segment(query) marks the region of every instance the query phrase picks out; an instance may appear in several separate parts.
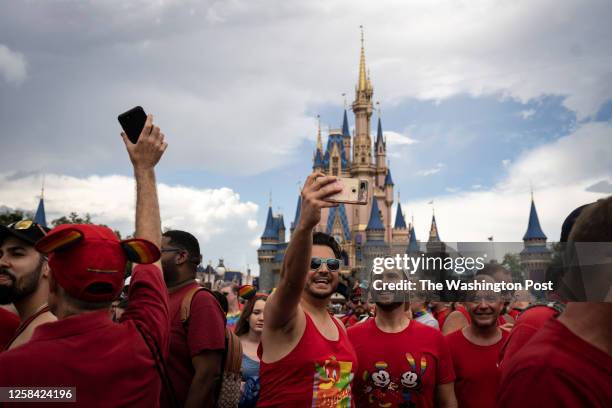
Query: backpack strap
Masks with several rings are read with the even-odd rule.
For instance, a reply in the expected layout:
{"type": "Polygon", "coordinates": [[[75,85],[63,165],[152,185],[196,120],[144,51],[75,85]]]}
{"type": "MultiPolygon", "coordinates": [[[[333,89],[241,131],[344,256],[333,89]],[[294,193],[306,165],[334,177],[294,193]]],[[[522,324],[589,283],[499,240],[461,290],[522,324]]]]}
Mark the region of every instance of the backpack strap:
{"type": "Polygon", "coordinates": [[[205,287],[201,286],[195,286],[188,291],[183,298],[181,305],[180,312],[180,320],[183,325],[187,325],[190,317],[191,306],[194,296],[200,291],[205,291],[209,293],[215,299],[215,303],[219,306],[219,310],[226,320],[225,313],[221,306],[214,296],[211,290],[205,287]]]}

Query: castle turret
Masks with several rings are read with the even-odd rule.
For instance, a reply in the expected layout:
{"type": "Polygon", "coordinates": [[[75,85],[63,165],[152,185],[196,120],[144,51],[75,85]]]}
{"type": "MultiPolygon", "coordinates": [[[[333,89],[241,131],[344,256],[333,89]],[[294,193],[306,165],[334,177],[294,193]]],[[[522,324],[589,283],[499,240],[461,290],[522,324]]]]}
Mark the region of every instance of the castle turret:
{"type": "Polygon", "coordinates": [[[525,274],[525,278],[540,282],[544,281],[546,270],[551,262],[551,252],[548,248],[546,242],[547,238],[542,230],[532,193],[530,211],[527,229],[523,237],[524,244],[524,248],[521,252],[520,257],[520,262],[522,269],[525,274]]]}
{"type": "Polygon", "coordinates": [[[395,217],[394,226],[392,232],[392,239],[393,243],[401,243],[405,245],[408,243],[409,235],[409,231],[406,224],[404,216],[399,199],[399,193],[398,195],[398,203],[395,217]]]}
{"type": "Polygon", "coordinates": [[[299,222],[301,211],[301,195],[298,195],[298,199],[296,209],[294,220],[291,224],[290,227],[290,231],[291,235],[292,235],[299,222]]]}
{"type": "Polygon", "coordinates": [[[361,36],[361,48],[358,83],[356,87],[355,100],[352,105],[355,116],[355,133],[353,147],[353,165],[358,174],[370,174],[372,161],[372,144],[370,134],[370,120],[372,113],[372,101],[373,89],[366,75],[366,66],[364,45],[363,30],[361,36]]]}

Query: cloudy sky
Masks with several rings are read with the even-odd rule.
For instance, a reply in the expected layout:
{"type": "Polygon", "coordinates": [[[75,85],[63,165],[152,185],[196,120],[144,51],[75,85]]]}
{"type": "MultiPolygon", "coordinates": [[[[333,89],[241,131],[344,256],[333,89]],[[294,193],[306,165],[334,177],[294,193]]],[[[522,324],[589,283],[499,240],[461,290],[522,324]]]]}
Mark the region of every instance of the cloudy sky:
{"type": "Polygon", "coordinates": [[[299,183],[310,171],[319,113],[324,129],[340,127],[345,93],[352,102],[358,67],[360,24],[365,26],[366,57],[387,140],[393,178],[407,216],[414,216],[418,238],[427,235],[433,199],[441,238],[450,241],[480,241],[493,234],[496,241],[520,241],[526,228],[531,184],[544,231],[552,239],[558,239],[561,222],[574,207],[612,193],[612,57],[608,47],[612,40],[612,3],[605,1],[332,1],[229,0],[225,1],[29,1],[0,4],[0,116],[2,144],[0,151],[0,206],[35,210],[43,174],[47,174],[45,201],[49,220],[72,211],[92,214],[96,222],[109,224],[129,234],[133,228],[134,189],[129,162],[120,139],[116,114],[138,104],[154,115],[171,145],[158,169],[164,226],[194,231],[201,240],[205,259],[225,258],[228,266],[241,269],[256,265],[256,250],[271,192],[274,211],[284,212],[287,225],[294,215],[299,183]]]}

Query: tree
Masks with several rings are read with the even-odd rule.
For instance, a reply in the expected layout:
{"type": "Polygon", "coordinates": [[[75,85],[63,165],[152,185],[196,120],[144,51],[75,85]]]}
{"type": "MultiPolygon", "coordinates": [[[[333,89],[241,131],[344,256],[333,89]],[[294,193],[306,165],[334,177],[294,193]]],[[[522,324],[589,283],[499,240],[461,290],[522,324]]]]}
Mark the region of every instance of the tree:
{"type": "Polygon", "coordinates": [[[76,212],[71,212],[68,217],[63,216],[52,221],[52,224],[54,227],[65,224],[92,224],[90,214],[86,213],[84,217],[79,216],[76,212]]]}
{"type": "MultiPolygon", "coordinates": [[[[88,212],[83,216],[78,215],[76,212],[71,212],[67,217],[63,216],[52,221],[52,225],[55,227],[65,224],[93,224],[91,216],[88,212]]],[[[119,239],[122,239],[120,231],[116,230],[112,230],[119,239]]],[[[97,224],[99,225],[108,227],[107,225],[101,224],[97,224]]]]}
{"type": "Polygon", "coordinates": [[[34,215],[30,212],[26,212],[22,210],[7,209],[7,210],[0,213],[0,225],[8,225],[15,222],[25,219],[32,219],[34,215]]]}
{"type": "Polygon", "coordinates": [[[503,258],[502,262],[502,266],[509,270],[511,273],[514,281],[518,281],[519,277],[522,281],[522,269],[520,263],[520,257],[518,254],[510,253],[506,253],[503,258]]]}

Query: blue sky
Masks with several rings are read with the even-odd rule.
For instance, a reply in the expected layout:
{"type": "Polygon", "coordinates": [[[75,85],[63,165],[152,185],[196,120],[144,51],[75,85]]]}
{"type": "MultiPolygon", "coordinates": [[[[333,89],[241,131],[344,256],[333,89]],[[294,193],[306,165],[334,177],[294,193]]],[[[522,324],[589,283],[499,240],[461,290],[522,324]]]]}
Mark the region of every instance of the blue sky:
{"type": "Polygon", "coordinates": [[[0,6],[0,121],[3,125],[0,159],[0,206],[35,209],[43,173],[47,174],[46,196],[48,219],[73,211],[93,213],[95,220],[129,233],[133,228],[133,190],[130,166],[118,136],[117,114],[139,103],[155,116],[171,144],[158,169],[163,225],[193,231],[203,244],[205,259],[227,258],[229,267],[243,268],[254,263],[271,191],[274,211],[283,211],[288,228],[295,211],[299,183],[310,172],[317,127],[316,115],[320,115],[325,139],[328,127],[340,128],[343,111],[343,92],[351,104],[359,60],[359,25],[365,25],[366,60],[374,89],[374,100],[380,102],[393,178],[407,216],[414,214],[418,237],[424,236],[429,226],[432,199],[443,240],[483,240],[492,235],[506,241],[520,240],[527,225],[531,185],[545,233],[556,238],[564,216],[577,206],[612,193],[612,122],[612,57],[609,52],[612,34],[608,18],[612,11],[610,2],[493,1],[473,0],[467,5],[451,1],[320,1],[236,0],[231,2],[118,0],[85,4],[70,0],[52,3],[7,3],[0,6]]]}

